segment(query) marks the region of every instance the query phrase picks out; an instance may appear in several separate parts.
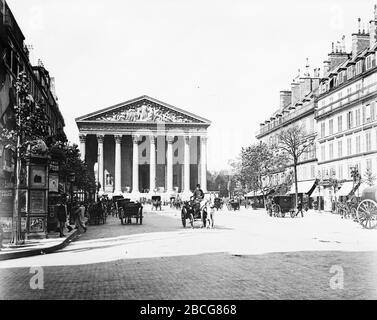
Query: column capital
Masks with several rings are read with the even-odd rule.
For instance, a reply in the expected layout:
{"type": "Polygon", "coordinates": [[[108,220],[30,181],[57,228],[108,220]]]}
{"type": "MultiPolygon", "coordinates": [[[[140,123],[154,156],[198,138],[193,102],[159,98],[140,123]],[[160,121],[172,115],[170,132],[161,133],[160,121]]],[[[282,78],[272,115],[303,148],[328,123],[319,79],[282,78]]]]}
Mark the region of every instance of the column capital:
{"type": "Polygon", "coordinates": [[[122,141],[122,137],[124,136],[120,135],[114,135],[115,142],[120,144],[122,141]]]}
{"type": "Polygon", "coordinates": [[[189,135],[184,135],[184,139],[185,143],[189,143],[191,139],[191,136],[189,135]]]}
{"type": "Polygon", "coordinates": [[[138,143],[140,139],[140,135],[132,134],[132,139],[134,144],[137,144],[138,143]]]}
{"type": "Polygon", "coordinates": [[[86,136],[88,135],[84,134],[79,134],[79,137],[80,143],[85,143],[86,141],[86,136]]]}
{"type": "Polygon", "coordinates": [[[104,141],[104,139],[105,135],[103,134],[98,134],[97,135],[96,134],[97,140],[99,143],[103,143],[104,141]]]}
{"type": "Polygon", "coordinates": [[[200,138],[202,143],[207,143],[208,139],[208,137],[206,136],[201,136],[200,138]]]}
{"type": "Polygon", "coordinates": [[[173,144],[175,137],[173,136],[167,136],[167,140],[168,144],[173,144]]]}
{"type": "Polygon", "coordinates": [[[155,144],[157,139],[157,136],[153,134],[151,134],[150,136],[149,134],[150,143],[155,144]]]}

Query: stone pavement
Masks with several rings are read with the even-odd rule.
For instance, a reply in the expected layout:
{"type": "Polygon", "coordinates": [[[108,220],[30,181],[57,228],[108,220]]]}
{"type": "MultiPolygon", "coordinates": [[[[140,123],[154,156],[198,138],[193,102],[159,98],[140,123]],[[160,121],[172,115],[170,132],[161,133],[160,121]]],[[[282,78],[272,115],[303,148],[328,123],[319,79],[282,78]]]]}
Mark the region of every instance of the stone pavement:
{"type": "Polygon", "coordinates": [[[121,226],[119,220],[110,218],[105,226],[92,226],[76,241],[61,251],[48,255],[0,262],[0,299],[7,299],[186,299],[377,299],[377,230],[365,230],[350,220],[342,220],[338,215],[310,213],[303,218],[270,218],[264,211],[242,210],[236,213],[225,210],[216,214],[216,228],[212,230],[200,229],[198,224],[194,229],[182,229],[179,212],[166,209],[162,212],[152,213],[147,208],[143,225],[121,226]],[[30,266],[39,266],[43,267],[44,290],[30,290],[30,266]],[[344,280],[343,289],[335,289],[330,286],[333,275],[332,267],[341,268],[344,280]]]}

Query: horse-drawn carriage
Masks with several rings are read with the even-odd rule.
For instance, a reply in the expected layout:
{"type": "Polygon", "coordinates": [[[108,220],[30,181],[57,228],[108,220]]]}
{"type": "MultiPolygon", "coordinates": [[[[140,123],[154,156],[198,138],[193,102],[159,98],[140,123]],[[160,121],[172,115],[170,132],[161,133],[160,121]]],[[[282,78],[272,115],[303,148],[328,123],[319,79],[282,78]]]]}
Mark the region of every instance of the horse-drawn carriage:
{"type": "Polygon", "coordinates": [[[104,224],[106,223],[107,215],[106,209],[103,204],[102,202],[99,202],[95,203],[88,208],[88,212],[89,216],[88,223],[91,225],[95,225],[104,224]]]}
{"type": "Polygon", "coordinates": [[[183,206],[181,210],[181,216],[182,224],[184,228],[186,227],[186,223],[188,219],[190,220],[190,224],[193,229],[194,227],[194,222],[197,221],[201,221],[204,228],[205,227],[207,226],[207,221],[208,219],[209,226],[213,228],[214,224],[213,217],[209,217],[207,211],[207,207],[200,208],[200,201],[196,200],[194,200],[192,196],[189,201],[185,201],[183,202],[183,206]],[[202,216],[201,211],[203,211],[203,215],[202,216]]]}
{"type": "Polygon", "coordinates": [[[240,202],[234,199],[232,199],[227,203],[227,207],[229,211],[235,210],[233,211],[240,210],[240,202]]]}
{"type": "Polygon", "coordinates": [[[294,198],[291,196],[274,196],[272,199],[270,204],[269,204],[267,209],[270,216],[278,217],[282,217],[283,218],[289,213],[291,217],[292,218],[293,218],[297,217],[300,212],[302,217],[303,217],[303,206],[301,202],[298,203],[297,210],[295,208],[294,202],[294,198]]]}
{"type": "Polygon", "coordinates": [[[377,186],[373,186],[367,188],[363,190],[361,198],[362,201],[358,204],[356,212],[356,216],[357,220],[364,228],[369,229],[373,229],[377,228],[377,186]]]}
{"type": "Polygon", "coordinates": [[[214,207],[218,212],[218,210],[222,210],[223,206],[223,202],[221,198],[215,198],[214,201],[214,207]]]}
{"type": "Polygon", "coordinates": [[[170,200],[170,208],[174,208],[175,209],[180,210],[183,204],[183,203],[179,196],[175,196],[177,197],[171,197],[170,200]]]}
{"type": "Polygon", "coordinates": [[[161,196],[152,196],[152,205],[151,209],[152,211],[154,207],[156,209],[154,210],[160,209],[161,212],[162,208],[162,205],[161,196]]]}
{"type": "Polygon", "coordinates": [[[143,213],[142,215],[143,208],[142,204],[138,202],[131,202],[130,199],[122,199],[117,201],[118,211],[118,216],[121,221],[121,224],[131,224],[132,222],[132,218],[136,218],[136,223],[137,225],[140,221],[140,224],[142,224],[143,218],[143,213]]]}

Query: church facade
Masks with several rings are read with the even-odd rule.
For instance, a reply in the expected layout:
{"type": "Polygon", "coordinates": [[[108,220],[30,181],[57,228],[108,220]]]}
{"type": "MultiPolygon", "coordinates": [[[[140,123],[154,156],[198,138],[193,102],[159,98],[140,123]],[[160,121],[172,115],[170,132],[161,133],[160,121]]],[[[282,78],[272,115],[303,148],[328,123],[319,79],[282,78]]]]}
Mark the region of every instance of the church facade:
{"type": "Polygon", "coordinates": [[[81,157],[86,160],[88,167],[93,169],[100,187],[99,194],[118,195],[128,193],[136,197],[157,194],[170,195],[174,193],[190,194],[198,182],[205,192],[207,188],[206,174],[207,170],[207,130],[211,121],[147,96],[143,96],[75,119],[79,132],[81,157]]]}

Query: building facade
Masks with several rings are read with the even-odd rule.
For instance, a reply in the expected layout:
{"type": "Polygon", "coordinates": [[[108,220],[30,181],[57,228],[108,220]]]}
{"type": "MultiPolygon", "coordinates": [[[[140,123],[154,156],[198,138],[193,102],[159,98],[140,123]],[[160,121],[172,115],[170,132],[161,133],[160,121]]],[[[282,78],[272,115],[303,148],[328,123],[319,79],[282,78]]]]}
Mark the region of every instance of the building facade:
{"type": "MultiPolygon", "coordinates": [[[[315,118],[316,102],[315,98],[318,91],[320,81],[319,70],[314,70],[313,76],[309,75],[308,67],[304,76],[299,76],[292,82],[290,91],[280,91],[280,108],[269,118],[265,122],[260,124],[260,129],[256,135],[258,140],[270,145],[278,144],[278,136],[281,131],[286,129],[293,125],[298,125],[302,127],[306,134],[307,138],[311,138],[317,134],[315,118]]],[[[304,194],[311,190],[316,180],[317,160],[316,146],[314,145],[305,151],[300,158],[297,169],[298,186],[299,192],[304,194]]],[[[281,184],[286,182],[286,179],[291,179],[293,174],[292,168],[293,164],[289,164],[272,176],[272,181],[265,181],[275,189],[281,184]]],[[[288,192],[293,194],[294,190],[291,188],[288,192]]]]}
{"type": "MultiPolygon", "coordinates": [[[[352,184],[351,170],[356,169],[363,177],[368,169],[373,173],[377,173],[377,117],[376,113],[377,91],[377,76],[376,55],[377,45],[376,41],[377,27],[377,7],[375,7],[373,19],[370,23],[369,33],[359,28],[358,32],[352,35],[352,53],[345,53],[342,48],[328,57],[337,56],[337,61],[332,61],[332,67],[326,70],[320,85],[320,93],[318,97],[318,109],[315,114],[319,130],[318,134],[317,147],[319,151],[319,174],[322,178],[331,177],[347,181],[348,185],[352,184]]],[[[324,199],[327,206],[336,194],[331,188],[324,189],[324,199]]]]}
{"type": "MultiPolygon", "coordinates": [[[[55,135],[64,132],[65,121],[59,109],[55,89],[55,79],[50,77],[49,73],[40,61],[39,66],[34,66],[30,63],[29,56],[29,51],[24,42],[25,38],[14,17],[7,3],[3,0],[0,0],[0,15],[0,128],[12,126],[14,119],[14,106],[17,104],[14,83],[17,77],[20,72],[25,72],[29,81],[30,91],[34,101],[44,108],[49,121],[49,125],[50,135],[55,135]]],[[[0,144],[0,187],[8,186],[14,183],[13,178],[14,168],[13,157],[10,151],[6,150],[0,144]]]]}
{"type": "MultiPolygon", "coordinates": [[[[14,108],[17,105],[15,83],[19,74],[23,71],[27,77],[31,96],[35,104],[43,108],[48,119],[50,136],[64,135],[64,120],[59,108],[55,91],[55,83],[40,61],[37,66],[33,66],[29,59],[29,50],[24,42],[25,38],[17,22],[5,0],[0,0],[0,130],[4,128],[13,129],[16,122],[14,108]]],[[[46,234],[48,221],[51,216],[48,211],[51,205],[52,193],[56,191],[50,187],[51,178],[59,173],[55,172],[49,176],[49,171],[52,166],[45,170],[45,165],[37,166],[28,165],[27,170],[24,163],[21,167],[22,187],[19,194],[18,213],[21,218],[21,232],[46,234]],[[28,172],[36,179],[23,179],[28,176],[28,172]]],[[[10,237],[11,232],[14,225],[14,211],[13,213],[16,180],[14,151],[5,147],[0,140],[0,224],[6,237],[10,237]]],[[[56,185],[58,180],[52,180],[56,185]]],[[[26,159],[21,159],[26,162],[26,159]]]]}
{"type": "MultiPolygon", "coordinates": [[[[257,140],[269,143],[277,143],[277,135],[280,130],[292,124],[298,124],[303,126],[309,135],[315,136],[315,146],[301,157],[298,169],[298,182],[303,186],[305,181],[320,181],[311,197],[322,199],[324,210],[331,210],[333,202],[337,196],[348,196],[355,186],[350,172],[356,169],[363,177],[368,169],[374,175],[377,171],[377,70],[376,61],[377,39],[377,4],[374,8],[373,18],[369,23],[369,31],[361,30],[361,22],[359,18],[359,30],[352,35],[352,47],[351,52],[346,52],[345,37],[335,45],[324,62],[323,73],[319,77],[319,69],[315,70],[313,79],[306,71],[306,77],[298,78],[293,82],[291,91],[282,91],[280,109],[260,125],[260,130],[256,133],[257,140]],[[340,189],[335,190],[333,185],[324,183],[331,179],[340,181],[340,189]]],[[[281,177],[286,172],[281,172],[276,175],[275,185],[279,184],[281,177]]],[[[363,184],[359,189],[359,194],[366,185],[363,184]]]]}
{"type": "Polygon", "coordinates": [[[100,194],[124,194],[128,193],[136,198],[156,194],[162,194],[168,196],[174,193],[190,194],[198,182],[205,192],[207,188],[207,129],[210,125],[210,121],[147,96],[143,96],[78,118],[76,122],[80,133],[80,149],[82,157],[94,172],[100,187],[100,194]]]}

